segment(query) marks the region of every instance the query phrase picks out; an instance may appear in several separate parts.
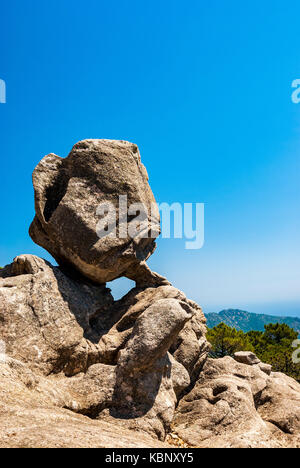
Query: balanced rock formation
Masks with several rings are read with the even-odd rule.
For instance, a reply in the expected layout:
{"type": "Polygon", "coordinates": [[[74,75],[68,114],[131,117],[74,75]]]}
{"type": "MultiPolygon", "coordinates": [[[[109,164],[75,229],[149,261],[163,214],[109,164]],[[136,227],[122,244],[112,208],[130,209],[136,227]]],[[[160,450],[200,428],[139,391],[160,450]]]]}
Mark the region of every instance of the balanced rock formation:
{"type": "Polygon", "coordinates": [[[33,176],[36,215],[30,229],[30,235],[35,242],[49,251],[59,264],[67,269],[74,269],[87,278],[101,284],[122,276],[126,276],[143,284],[147,278],[149,283],[152,276],[152,282],[159,281],[159,276],[151,274],[144,262],[155,250],[155,238],[160,234],[160,221],[158,208],[148,182],[147,172],[141,161],[138,147],[134,144],[123,141],[101,140],[85,140],[76,144],[67,158],[63,159],[53,153],[44,157],[34,171],[33,176]],[[110,235],[100,238],[97,233],[97,225],[99,221],[98,207],[112,204],[116,210],[116,228],[119,235],[110,235]],[[141,235],[133,238],[128,235],[134,217],[127,212],[127,206],[137,207],[141,204],[148,215],[141,225],[141,235]],[[127,205],[120,209],[119,196],[127,196],[127,205]]]}
{"type": "Polygon", "coordinates": [[[236,353],[234,358],[208,359],[210,346],[206,339],[206,323],[201,308],[163,278],[149,269],[145,261],[154,252],[156,238],[160,230],[158,209],[148,183],[148,178],[136,145],[124,141],[88,140],[77,143],[66,160],[50,153],[39,164],[33,174],[36,214],[30,229],[32,238],[51,253],[59,264],[55,266],[33,255],[20,255],[0,272],[0,447],[169,447],[165,440],[181,438],[187,446],[206,447],[300,447],[300,384],[282,374],[273,373],[271,367],[262,363],[251,352],[236,353]],[[127,195],[128,204],[143,204],[149,215],[141,223],[142,236],[99,236],[97,230],[99,204],[108,203],[117,208],[117,232],[124,232],[134,221],[132,214],[120,212],[119,195],[127,195]],[[122,275],[135,280],[136,286],[119,301],[115,301],[105,283],[122,275]]]}

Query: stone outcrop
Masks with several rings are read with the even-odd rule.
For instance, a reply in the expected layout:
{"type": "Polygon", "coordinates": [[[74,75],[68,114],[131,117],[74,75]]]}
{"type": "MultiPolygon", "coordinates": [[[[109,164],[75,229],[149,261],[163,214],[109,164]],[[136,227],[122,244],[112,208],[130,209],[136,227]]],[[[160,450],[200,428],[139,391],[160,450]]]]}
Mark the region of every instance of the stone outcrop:
{"type": "Polygon", "coordinates": [[[251,365],[255,365],[260,363],[261,362],[253,352],[241,351],[234,353],[234,359],[238,362],[244,364],[251,365]]]}
{"type": "MultiPolygon", "coordinates": [[[[208,359],[210,346],[206,339],[206,322],[200,307],[158,274],[151,271],[145,262],[155,249],[155,238],[159,232],[159,215],[136,144],[121,141],[87,140],[78,143],[65,160],[51,153],[40,162],[33,174],[36,214],[30,229],[31,237],[54,256],[60,266],[55,266],[33,255],[20,255],[0,272],[0,447],[147,447],[160,448],[169,447],[165,440],[180,440],[183,446],[214,447],[300,447],[300,384],[282,374],[274,373],[251,352],[236,353],[234,358],[208,359]],[[117,206],[119,194],[128,196],[128,204],[141,203],[153,214],[140,225],[143,231],[151,230],[149,237],[99,237],[97,233],[97,206],[105,201],[117,206]],[[119,301],[115,301],[105,283],[123,275],[135,280],[136,286],[119,301]]],[[[135,221],[131,217],[118,212],[117,230],[135,221]]]]}
{"type": "Polygon", "coordinates": [[[174,432],[191,445],[201,447],[259,448],[300,447],[300,441],[300,401],[300,385],[296,382],[283,374],[275,373],[268,374],[260,368],[260,361],[253,355],[251,361],[256,364],[244,364],[227,357],[220,359],[207,359],[196,385],[180,402],[177,408],[172,427],[174,432]]]}
{"type": "MultiPolygon", "coordinates": [[[[67,408],[77,404],[76,400],[83,402],[85,397],[92,399],[96,394],[88,395],[91,388],[90,384],[80,386],[80,392],[68,390],[64,387],[76,387],[76,379],[80,383],[80,378],[61,379],[57,376],[47,378],[33,374],[24,364],[8,357],[6,363],[0,362],[0,448],[138,448],[165,448],[170,447],[165,443],[161,442],[141,432],[133,432],[117,425],[95,420],[69,410],[67,408]]],[[[94,382],[93,389],[98,385],[90,370],[90,375],[85,379],[94,382]]],[[[97,397],[102,397],[97,392],[97,397]]]]}
{"type": "Polygon", "coordinates": [[[45,375],[53,373],[63,372],[67,375],[73,375],[79,372],[86,371],[91,364],[99,362],[99,348],[97,344],[97,335],[91,326],[94,316],[99,309],[111,306],[113,301],[110,291],[104,287],[81,283],[66,276],[57,267],[53,267],[43,260],[31,255],[23,255],[16,258],[12,264],[0,271],[0,338],[5,341],[7,353],[13,358],[24,361],[33,369],[45,375]]]}
{"type": "Polygon", "coordinates": [[[270,375],[272,371],[272,366],[268,364],[262,363],[253,352],[246,351],[242,351],[234,353],[234,360],[240,363],[253,366],[257,366],[260,370],[264,372],[268,375],[270,375]]]}
{"type": "MultiPolygon", "coordinates": [[[[144,312],[136,321],[129,339],[124,348],[120,351],[116,368],[117,378],[110,415],[110,419],[117,419],[128,427],[139,429],[156,434],[160,439],[164,438],[173,418],[177,400],[172,378],[172,362],[167,353],[174,339],[183,328],[186,323],[193,315],[193,311],[185,302],[181,303],[174,299],[162,299],[157,301],[144,312]]],[[[190,384],[187,376],[185,382],[180,381],[179,385],[190,384]]],[[[178,380],[174,374],[175,388],[178,388],[178,380]]],[[[184,367],[182,375],[186,374],[184,367]]]]}
{"type": "Polygon", "coordinates": [[[258,403],[258,412],[265,421],[267,421],[277,427],[283,433],[289,435],[289,439],[298,441],[298,445],[300,448],[300,385],[293,379],[282,373],[272,373],[265,387],[259,396],[258,403]]]}
{"type": "Polygon", "coordinates": [[[0,322],[0,335],[6,345],[6,354],[18,362],[24,362],[29,373],[39,379],[59,377],[56,381],[56,391],[60,396],[59,402],[48,399],[50,403],[94,419],[99,419],[130,429],[138,430],[163,440],[172,422],[178,397],[191,383],[190,375],[199,371],[198,362],[209,350],[205,337],[205,319],[199,306],[187,299],[183,293],[170,285],[144,288],[135,288],[119,301],[113,301],[109,288],[69,277],[60,269],[33,255],[23,255],[15,258],[14,262],[0,271],[0,293],[1,299],[0,322]],[[199,359],[177,359],[176,355],[183,345],[184,340],[178,337],[188,336],[199,359]]]}
{"type": "MultiPolygon", "coordinates": [[[[83,276],[101,284],[124,275],[142,284],[161,282],[159,275],[152,274],[144,262],[155,250],[155,239],[160,233],[159,211],[149,185],[147,172],[141,161],[138,147],[134,144],[123,141],[101,140],[84,140],[75,145],[67,158],[63,159],[53,153],[45,156],[38,165],[33,174],[33,182],[35,193],[35,206],[36,214],[30,229],[30,235],[35,242],[49,251],[59,264],[68,270],[75,270],[83,276]],[[100,238],[97,234],[97,225],[100,219],[97,211],[98,205],[110,202],[116,208],[117,228],[119,235],[100,238]],[[142,204],[149,215],[142,223],[141,232],[146,231],[147,236],[139,236],[132,239],[129,235],[131,224],[136,222],[131,215],[119,207],[119,195],[127,195],[127,205],[142,204]]],[[[108,231],[111,226],[112,220],[108,220],[108,231]]]]}

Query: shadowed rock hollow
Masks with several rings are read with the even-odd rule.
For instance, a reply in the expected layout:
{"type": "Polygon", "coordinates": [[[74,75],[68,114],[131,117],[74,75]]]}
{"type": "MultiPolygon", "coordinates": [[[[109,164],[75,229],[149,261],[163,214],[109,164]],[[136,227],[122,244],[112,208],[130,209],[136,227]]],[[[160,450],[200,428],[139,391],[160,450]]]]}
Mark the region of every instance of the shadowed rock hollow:
{"type": "MultiPolygon", "coordinates": [[[[139,239],[99,238],[96,232],[97,219],[96,210],[100,202],[109,201],[117,206],[119,194],[127,194],[129,203],[142,203],[149,207],[155,203],[137,147],[131,143],[105,140],[87,140],[76,144],[66,160],[52,154],[42,159],[33,174],[36,214],[30,229],[31,237],[57,258],[58,268],[33,255],[20,255],[0,272],[0,337],[6,349],[6,354],[0,354],[0,447],[167,447],[166,439],[179,437],[190,446],[209,447],[299,447],[300,411],[300,384],[284,375],[275,373],[250,353],[240,353],[234,358],[208,359],[209,345],[206,339],[205,319],[201,308],[163,278],[149,269],[144,261],[155,251],[155,237],[139,239]],[[135,280],[136,287],[120,300],[115,302],[105,283],[123,275],[135,280]]],[[[144,227],[159,234],[159,213],[148,220],[144,227]]]]}

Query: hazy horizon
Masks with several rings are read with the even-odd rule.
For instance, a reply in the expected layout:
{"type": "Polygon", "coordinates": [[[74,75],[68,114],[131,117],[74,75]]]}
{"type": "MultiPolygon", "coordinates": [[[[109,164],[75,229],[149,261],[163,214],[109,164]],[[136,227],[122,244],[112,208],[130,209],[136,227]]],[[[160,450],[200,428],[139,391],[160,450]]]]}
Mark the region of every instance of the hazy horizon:
{"type": "Polygon", "coordinates": [[[233,309],[237,309],[252,313],[259,314],[270,315],[284,317],[295,317],[300,318],[300,302],[296,303],[274,303],[250,304],[245,304],[241,306],[227,306],[223,308],[210,306],[202,306],[204,313],[218,313],[224,310],[233,309]]]}
{"type": "MultiPolygon", "coordinates": [[[[243,310],[248,312],[279,316],[300,317],[300,301],[272,302],[253,303],[252,301],[246,302],[216,302],[215,304],[211,303],[208,304],[204,302],[197,296],[193,297],[187,296],[191,299],[195,300],[202,308],[204,313],[218,313],[223,310],[232,309],[236,309],[243,310]]],[[[126,278],[122,278],[106,284],[112,291],[113,296],[117,300],[124,296],[134,285],[133,281],[126,278]]]]}

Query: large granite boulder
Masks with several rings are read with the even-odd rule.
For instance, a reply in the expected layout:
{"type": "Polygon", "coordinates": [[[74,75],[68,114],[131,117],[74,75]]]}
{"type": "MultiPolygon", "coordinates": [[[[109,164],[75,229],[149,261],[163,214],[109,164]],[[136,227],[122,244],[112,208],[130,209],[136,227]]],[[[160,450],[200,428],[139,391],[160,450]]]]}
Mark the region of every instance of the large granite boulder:
{"type": "Polygon", "coordinates": [[[34,171],[33,176],[36,215],[30,229],[30,235],[35,242],[49,251],[59,264],[69,271],[75,270],[85,277],[101,284],[122,276],[127,276],[143,285],[164,281],[158,275],[152,274],[145,264],[145,260],[152,254],[156,246],[155,239],[160,234],[160,220],[158,208],[148,182],[148,176],[136,145],[125,141],[103,140],[84,140],[74,146],[68,157],[64,159],[54,154],[50,154],[44,157],[34,171]],[[110,203],[116,208],[116,232],[110,231],[115,221],[108,216],[108,235],[99,237],[98,224],[101,218],[98,207],[110,203]],[[144,206],[146,218],[140,222],[139,233],[133,239],[131,234],[137,225],[135,213],[126,211],[130,205],[134,210],[135,203],[144,206]],[[127,195],[127,207],[119,202],[119,196],[127,195]]]}

